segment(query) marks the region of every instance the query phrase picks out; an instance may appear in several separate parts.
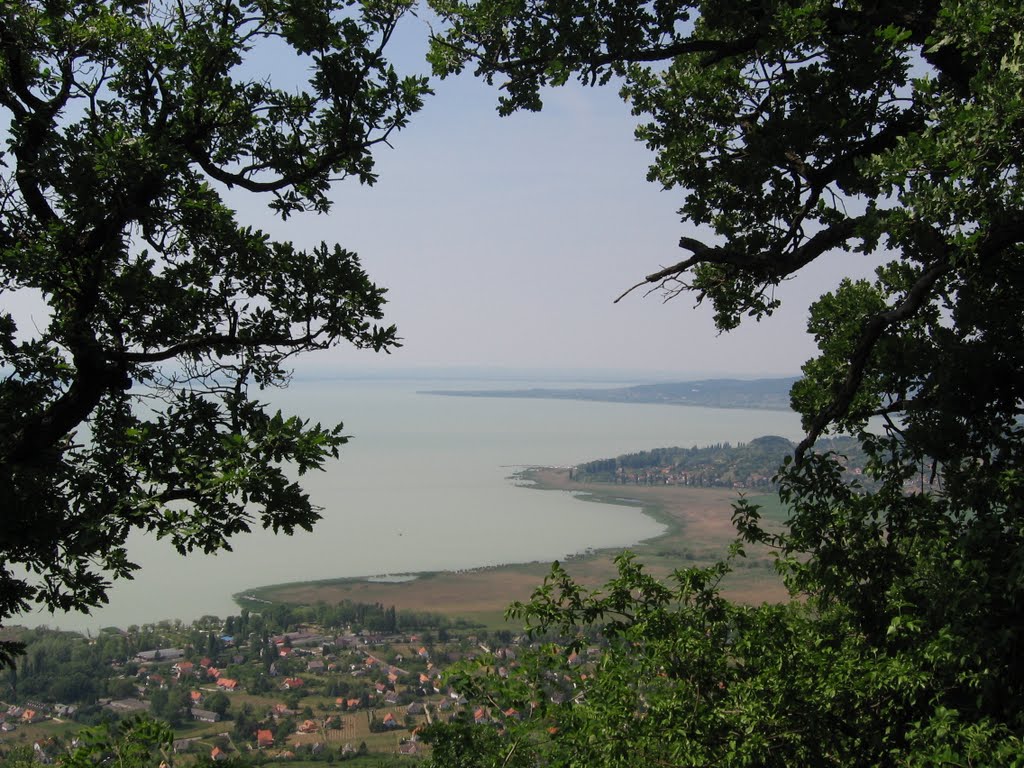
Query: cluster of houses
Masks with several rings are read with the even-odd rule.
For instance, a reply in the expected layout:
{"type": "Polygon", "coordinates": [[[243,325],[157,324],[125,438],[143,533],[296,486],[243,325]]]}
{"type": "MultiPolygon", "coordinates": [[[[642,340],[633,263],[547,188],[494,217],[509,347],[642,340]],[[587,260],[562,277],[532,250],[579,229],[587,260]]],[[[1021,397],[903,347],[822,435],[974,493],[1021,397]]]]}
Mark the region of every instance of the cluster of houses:
{"type": "MultiPolygon", "coordinates": [[[[78,709],[74,705],[56,704],[48,704],[40,702],[29,702],[25,706],[7,705],[0,702],[0,733],[6,734],[17,731],[19,727],[41,723],[57,718],[72,717],[78,709]]],[[[54,764],[62,750],[53,738],[40,738],[34,740],[32,744],[34,761],[44,765],[54,764]]],[[[77,742],[73,742],[71,746],[75,746],[77,742]]]]}
{"type": "Polygon", "coordinates": [[[729,473],[722,474],[722,469],[711,465],[698,470],[682,471],[670,466],[651,467],[637,470],[630,468],[619,467],[615,471],[613,482],[620,484],[639,485],[669,485],[709,487],[729,487],[737,489],[758,488],[767,488],[772,486],[772,474],[752,472],[743,477],[735,478],[729,473]]]}
{"type": "Polygon", "coordinates": [[[46,704],[34,703],[30,706],[23,707],[14,705],[8,706],[5,711],[0,712],[0,731],[7,733],[17,730],[18,726],[42,722],[51,718],[46,704]]]}
{"type": "MultiPolygon", "coordinates": [[[[466,698],[446,684],[441,670],[452,662],[471,658],[481,652],[493,655],[495,674],[506,678],[517,663],[517,647],[511,646],[492,650],[472,637],[463,638],[460,645],[426,646],[417,635],[373,635],[365,633],[334,636],[307,630],[278,635],[255,657],[228,644],[216,658],[195,656],[178,647],[163,647],[137,653],[131,671],[140,696],[105,702],[108,707],[125,715],[150,708],[150,691],[175,687],[188,693],[186,704],[194,720],[216,724],[222,715],[204,707],[212,692],[269,694],[267,677],[276,679],[271,689],[290,694],[287,703],[270,704],[248,747],[268,751],[272,757],[285,757],[300,744],[304,751],[324,749],[325,743],[342,741],[355,723],[346,713],[365,710],[371,731],[394,731],[399,738],[393,749],[410,756],[422,750],[416,729],[419,724],[468,713],[478,725],[496,727],[521,716],[514,708],[503,711],[482,706],[469,711],[466,698]],[[334,685],[346,693],[333,698],[333,712],[323,696],[334,685]],[[296,704],[310,694],[317,715],[296,704]],[[287,741],[280,727],[283,722],[295,723],[287,741]]],[[[10,707],[0,715],[0,729],[9,730],[53,715],[43,708],[10,707]]],[[[551,680],[550,690],[540,694],[552,696],[552,701],[567,701],[575,695],[576,679],[551,680]]],[[[217,763],[230,758],[222,744],[211,751],[210,758],[217,763]]],[[[191,739],[176,742],[176,747],[187,748],[191,739]]],[[[584,662],[573,655],[569,666],[584,662]]],[[[355,752],[351,743],[341,749],[355,752]]],[[[123,662],[114,667],[128,669],[123,662]]]]}

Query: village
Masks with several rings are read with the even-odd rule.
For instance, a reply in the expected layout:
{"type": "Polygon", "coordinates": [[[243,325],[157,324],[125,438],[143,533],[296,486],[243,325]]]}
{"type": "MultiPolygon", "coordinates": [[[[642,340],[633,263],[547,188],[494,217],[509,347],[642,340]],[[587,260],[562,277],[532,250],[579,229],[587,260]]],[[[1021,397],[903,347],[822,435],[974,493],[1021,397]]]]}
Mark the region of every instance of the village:
{"type": "MultiPolygon", "coordinates": [[[[175,765],[203,765],[248,759],[244,764],[277,761],[312,762],[367,759],[414,760],[429,749],[420,739],[421,728],[434,722],[461,717],[481,727],[501,728],[508,719],[521,717],[518,711],[470,706],[461,692],[446,682],[446,670],[457,663],[484,659],[494,674],[505,678],[516,666],[523,639],[503,630],[489,636],[485,630],[441,630],[434,632],[382,632],[348,627],[338,633],[317,625],[305,624],[277,634],[253,631],[244,637],[214,631],[201,646],[181,644],[139,649],[128,658],[110,660],[106,691],[116,694],[99,697],[92,705],[106,721],[144,714],[168,721],[175,729],[175,765]]],[[[63,751],[75,747],[76,717],[88,707],[29,698],[0,702],[0,755],[9,745],[31,745],[35,761],[51,765],[63,751]]],[[[567,701],[574,685],[568,677],[549,691],[554,702],[567,701]]],[[[147,632],[147,638],[197,637],[187,624],[176,633],[147,632]]],[[[106,630],[108,637],[116,632],[130,646],[134,636],[125,630],[106,630]]],[[[569,667],[581,666],[584,656],[571,655],[569,667]]],[[[6,686],[7,697],[18,689],[6,686]]]]}

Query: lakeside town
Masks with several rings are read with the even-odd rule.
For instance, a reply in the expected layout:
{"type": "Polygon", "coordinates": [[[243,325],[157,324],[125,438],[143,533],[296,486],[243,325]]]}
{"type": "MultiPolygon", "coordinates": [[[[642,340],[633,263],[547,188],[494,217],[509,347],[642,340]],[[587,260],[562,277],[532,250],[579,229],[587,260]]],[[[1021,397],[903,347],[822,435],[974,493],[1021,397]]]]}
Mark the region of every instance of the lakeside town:
{"type": "MultiPolygon", "coordinates": [[[[765,435],[740,444],[720,443],[705,446],[660,448],[582,463],[571,470],[569,478],[581,483],[594,482],[627,485],[670,485],[767,490],[775,487],[774,477],[787,456],[792,456],[797,444],[783,436],[765,435]]],[[[816,453],[831,453],[841,468],[847,482],[864,482],[863,470],[868,458],[854,438],[844,436],[820,438],[813,447],[816,453]]]]}
{"type": "Polygon", "coordinates": [[[224,621],[208,616],[190,625],[175,621],[124,629],[107,628],[95,638],[45,629],[6,629],[5,638],[26,642],[26,652],[16,667],[0,676],[0,757],[14,749],[31,750],[35,762],[48,765],[74,746],[80,727],[144,714],[167,721],[175,728],[175,765],[203,765],[231,760],[259,764],[268,760],[306,762],[370,759],[383,760],[417,758],[427,749],[419,737],[423,725],[460,716],[479,726],[497,727],[519,713],[469,706],[461,692],[447,683],[445,673],[453,664],[485,657],[494,660],[496,674],[504,676],[516,666],[520,638],[507,630],[488,632],[485,628],[454,624],[439,616],[407,615],[379,605],[350,604],[320,611],[323,623],[307,622],[312,611],[279,605],[262,615],[245,611],[224,621]],[[362,620],[338,625],[330,620],[342,614],[361,615],[362,620]],[[420,629],[403,629],[405,620],[417,620],[420,629]]]}
{"type": "MultiPolygon", "coordinates": [[[[298,766],[340,761],[387,766],[413,762],[430,752],[422,737],[425,726],[460,718],[471,725],[501,730],[521,712],[471,704],[449,673],[465,662],[477,662],[502,679],[516,669],[525,639],[507,628],[495,629],[436,614],[350,601],[299,606],[248,595],[241,603],[253,607],[226,619],[207,615],[190,624],[176,621],[101,630],[95,637],[47,629],[6,628],[1,639],[26,644],[17,666],[0,673],[0,758],[19,751],[40,764],[52,764],[76,745],[80,728],[144,715],[162,720],[174,727],[174,766],[253,765],[282,761],[298,766]]],[[[769,464],[793,445],[782,437],[762,437],[745,444],[652,450],[579,465],[571,470],[572,481],[655,486],[756,487],[770,485],[769,464]]],[[[554,705],[574,700],[576,685],[589,675],[601,652],[596,645],[568,655],[561,669],[548,669],[544,695],[554,705]]],[[[863,455],[843,455],[844,472],[859,477],[863,455]]],[[[828,446],[837,452],[849,448],[844,440],[828,446]]]]}

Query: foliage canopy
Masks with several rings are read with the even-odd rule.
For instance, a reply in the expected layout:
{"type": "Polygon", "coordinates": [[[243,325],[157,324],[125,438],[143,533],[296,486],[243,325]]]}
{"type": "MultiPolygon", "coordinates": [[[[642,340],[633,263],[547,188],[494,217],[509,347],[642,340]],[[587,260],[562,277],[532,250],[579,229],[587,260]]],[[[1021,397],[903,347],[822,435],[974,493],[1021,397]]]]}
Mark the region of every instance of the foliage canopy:
{"type": "Polygon", "coordinates": [[[651,765],[1019,764],[1024,726],[1024,495],[1024,186],[1024,8],[1009,0],[859,2],[710,0],[699,2],[433,0],[451,28],[434,42],[432,61],[442,75],[470,66],[503,89],[498,110],[541,109],[542,88],[577,78],[588,85],[615,82],[642,123],[637,134],[656,154],[648,178],[682,194],[681,215],[693,233],[679,238],[686,257],[647,276],[639,285],[712,302],[719,329],[731,330],[745,317],[764,318],[778,308],[781,283],[819,258],[874,259],[881,263],[873,280],[844,280],[811,307],[808,328],[820,347],[791,393],[808,435],[779,476],[782,497],[793,510],[784,535],[764,533],[752,505],[739,504],[735,516],[742,538],[775,546],[781,571],[798,602],[753,610],[725,604],[713,587],[716,572],[680,572],[675,585],[655,586],[628,563],[606,593],[584,595],[558,572],[526,610],[539,631],[596,631],[609,650],[590,682],[578,684],[578,706],[558,709],[554,731],[516,741],[517,725],[478,764],[502,764],[506,756],[541,748],[549,765],[625,765],[629,755],[597,752],[618,724],[651,765]],[[820,434],[852,432],[865,450],[870,488],[845,483],[832,457],[807,451],[820,434]]]}
{"type": "Polygon", "coordinates": [[[306,252],[241,223],[229,203],[247,194],[263,196],[278,215],[329,211],[331,183],[346,176],[368,184],[375,180],[372,151],[405,125],[428,91],[425,77],[399,77],[384,52],[409,3],[402,0],[279,2],[272,0],[116,1],[98,0],[16,1],[0,3],[0,98],[5,146],[0,163],[0,286],[6,306],[0,317],[0,493],[5,516],[0,538],[0,621],[36,603],[58,610],[85,609],[104,601],[109,577],[127,577],[135,568],[123,546],[130,531],[141,529],[166,538],[180,551],[215,552],[254,524],[284,532],[309,528],[319,515],[301,489],[283,470],[290,464],[301,473],[320,467],[346,440],[339,426],[314,425],[269,411],[249,390],[285,384],[289,356],[346,342],[380,352],[398,345],[395,327],[380,324],[385,291],[370,282],[355,254],[326,242],[306,252]],[[18,323],[10,307],[27,297],[46,306],[30,323],[18,323]]]}

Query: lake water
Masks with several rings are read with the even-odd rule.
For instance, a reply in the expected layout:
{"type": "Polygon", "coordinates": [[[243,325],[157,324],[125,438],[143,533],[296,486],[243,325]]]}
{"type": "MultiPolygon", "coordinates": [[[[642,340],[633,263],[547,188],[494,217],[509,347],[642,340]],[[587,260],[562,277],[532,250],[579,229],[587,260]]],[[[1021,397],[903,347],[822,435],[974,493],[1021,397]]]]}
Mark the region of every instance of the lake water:
{"type": "Polygon", "coordinates": [[[292,581],[458,569],[514,562],[548,561],[591,548],[626,546],[658,534],[662,526],[633,508],[584,503],[565,492],[536,492],[516,486],[509,477],[524,465],[566,465],[657,447],[745,441],[770,433],[796,439],[800,434],[798,417],[794,413],[531,399],[458,398],[416,394],[423,389],[490,389],[535,386],[602,386],[602,382],[486,381],[353,379],[328,381],[297,381],[286,391],[272,393],[275,407],[324,423],[342,422],[353,439],[326,471],[305,476],[304,485],[324,513],[314,532],[278,537],[262,531],[235,539],[234,551],[214,556],[179,556],[166,544],[141,535],[130,540],[130,554],[142,567],[134,581],[118,582],[110,593],[110,603],[90,615],[42,613],[20,618],[22,622],[84,631],[177,618],[188,621],[205,614],[224,616],[239,612],[230,596],[249,587],[292,581]]]}

